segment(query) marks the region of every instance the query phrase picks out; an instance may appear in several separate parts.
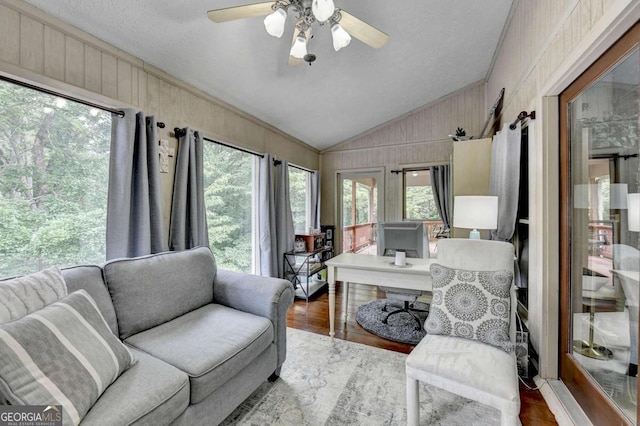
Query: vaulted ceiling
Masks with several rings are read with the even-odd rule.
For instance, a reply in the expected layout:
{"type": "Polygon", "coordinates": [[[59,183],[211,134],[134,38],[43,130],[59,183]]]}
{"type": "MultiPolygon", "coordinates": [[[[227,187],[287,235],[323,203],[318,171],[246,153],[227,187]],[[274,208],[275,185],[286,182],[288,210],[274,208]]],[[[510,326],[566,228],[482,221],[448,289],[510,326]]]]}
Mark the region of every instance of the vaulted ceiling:
{"type": "Polygon", "coordinates": [[[355,39],[339,52],[333,51],[329,26],[316,27],[308,50],[318,56],[312,66],[289,67],[287,63],[294,24],[293,12],[289,13],[283,38],[277,39],[266,34],[262,16],[215,24],[206,17],[207,10],[243,5],[252,0],[55,0],[26,0],[31,4],[155,66],[321,150],[329,147],[486,77],[513,0],[410,0],[394,1],[372,0],[334,0],[336,5],[388,34],[389,42],[380,49],[375,49],[355,39]]]}

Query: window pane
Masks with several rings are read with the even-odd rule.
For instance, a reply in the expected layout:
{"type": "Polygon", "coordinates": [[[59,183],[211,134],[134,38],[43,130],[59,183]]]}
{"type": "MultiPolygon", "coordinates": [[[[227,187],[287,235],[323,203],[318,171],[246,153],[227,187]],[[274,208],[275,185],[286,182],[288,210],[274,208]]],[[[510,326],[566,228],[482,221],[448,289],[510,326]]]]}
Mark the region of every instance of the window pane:
{"type": "Polygon", "coordinates": [[[309,204],[307,203],[308,196],[307,191],[308,185],[308,181],[310,173],[303,170],[292,167],[289,166],[290,200],[294,226],[294,232],[297,234],[303,234],[308,232],[308,213],[307,208],[309,204]]]}
{"type": "Polygon", "coordinates": [[[0,219],[0,276],[10,276],[32,272],[51,266],[68,266],[80,263],[100,263],[105,261],[105,234],[111,124],[111,114],[13,84],[0,81],[0,219]]]}
{"type": "Polygon", "coordinates": [[[408,220],[433,221],[440,220],[438,212],[435,203],[433,195],[429,170],[419,170],[421,171],[406,172],[405,177],[405,211],[404,218],[408,220]]]}
{"type": "Polygon", "coordinates": [[[254,171],[255,156],[214,143],[205,143],[203,164],[204,168],[205,202],[207,210],[207,220],[210,246],[215,257],[218,267],[235,271],[253,273],[252,258],[252,210],[254,171]]]}

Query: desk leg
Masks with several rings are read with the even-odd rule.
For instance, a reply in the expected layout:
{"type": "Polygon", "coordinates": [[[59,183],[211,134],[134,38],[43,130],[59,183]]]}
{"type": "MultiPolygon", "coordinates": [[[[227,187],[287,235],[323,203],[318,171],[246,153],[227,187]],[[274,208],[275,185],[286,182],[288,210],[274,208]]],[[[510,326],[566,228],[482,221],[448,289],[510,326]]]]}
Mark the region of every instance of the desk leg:
{"type": "Polygon", "coordinates": [[[335,271],[333,267],[329,267],[327,273],[328,282],[329,302],[329,320],[330,330],[329,335],[333,338],[335,335],[335,274],[334,276],[335,271]]]}
{"type": "Polygon", "coordinates": [[[349,287],[349,283],[345,281],[343,281],[344,293],[344,301],[343,320],[345,325],[347,323],[348,315],[348,303],[349,287]]]}

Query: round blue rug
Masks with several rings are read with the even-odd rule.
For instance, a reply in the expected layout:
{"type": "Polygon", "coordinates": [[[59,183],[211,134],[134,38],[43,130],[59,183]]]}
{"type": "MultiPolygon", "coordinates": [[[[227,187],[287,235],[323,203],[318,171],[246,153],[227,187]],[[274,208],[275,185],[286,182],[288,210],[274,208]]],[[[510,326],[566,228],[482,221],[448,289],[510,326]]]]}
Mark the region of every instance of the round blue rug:
{"type": "MultiPolygon", "coordinates": [[[[390,302],[386,299],[377,299],[358,307],[356,314],[356,321],[366,330],[388,340],[415,345],[427,334],[422,327],[418,330],[415,330],[416,324],[415,319],[410,315],[406,313],[395,314],[388,319],[388,325],[382,322],[389,314],[381,309],[390,302]]],[[[430,305],[420,302],[415,302],[414,305],[417,309],[428,310],[430,305]]],[[[428,314],[428,312],[413,312],[420,318],[422,325],[428,314]]],[[[392,302],[388,310],[392,311],[400,307],[399,302],[392,302]]]]}

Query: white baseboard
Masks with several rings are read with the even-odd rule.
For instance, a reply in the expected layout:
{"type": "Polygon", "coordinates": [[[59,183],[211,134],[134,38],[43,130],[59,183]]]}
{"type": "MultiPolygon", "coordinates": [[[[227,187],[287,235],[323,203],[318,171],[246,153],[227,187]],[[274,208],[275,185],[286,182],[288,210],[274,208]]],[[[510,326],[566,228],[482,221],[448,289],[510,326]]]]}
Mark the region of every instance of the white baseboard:
{"type": "Polygon", "coordinates": [[[550,410],[554,415],[556,420],[560,426],[594,426],[588,418],[561,380],[551,380],[543,379],[538,376],[534,376],[534,381],[542,395],[550,410]]]}

